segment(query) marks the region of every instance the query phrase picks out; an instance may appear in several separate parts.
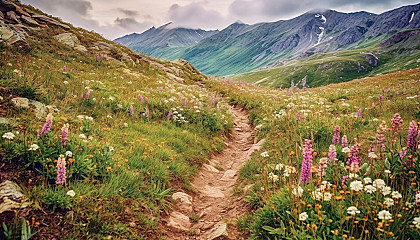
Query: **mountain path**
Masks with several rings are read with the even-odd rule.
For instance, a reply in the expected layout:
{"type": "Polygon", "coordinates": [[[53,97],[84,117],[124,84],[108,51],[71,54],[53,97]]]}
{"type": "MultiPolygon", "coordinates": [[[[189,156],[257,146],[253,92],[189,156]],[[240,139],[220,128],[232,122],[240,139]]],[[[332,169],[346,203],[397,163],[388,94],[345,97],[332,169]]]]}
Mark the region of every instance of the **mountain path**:
{"type": "Polygon", "coordinates": [[[248,119],[248,112],[240,107],[229,107],[234,120],[234,126],[230,138],[225,142],[226,148],[219,154],[213,155],[207,164],[204,164],[196,176],[192,181],[191,185],[194,192],[193,197],[183,192],[174,193],[172,197],[176,202],[171,212],[164,220],[166,232],[165,239],[177,240],[180,239],[201,239],[205,240],[218,239],[242,239],[235,226],[237,217],[242,215],[248,210],[242,200],[243,194],[234,195],[234,187],[239,175],[240,168],[249,160],[252,153],[262,147],[264,140],[256,142],[255,132],[248,119]]]}

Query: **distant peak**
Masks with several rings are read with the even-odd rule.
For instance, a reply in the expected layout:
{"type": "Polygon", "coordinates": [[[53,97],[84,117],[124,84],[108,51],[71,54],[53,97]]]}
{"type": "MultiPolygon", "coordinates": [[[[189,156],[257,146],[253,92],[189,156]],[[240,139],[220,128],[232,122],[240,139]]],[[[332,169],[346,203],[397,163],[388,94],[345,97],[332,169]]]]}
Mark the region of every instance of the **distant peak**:
{"type": "Polygon", "coordinates": [[[172,28],[173,22],[169,22],[157,28],[160,29],[168,29],[173,28],[173,26],[172,28]]]}
{"type": "Polygon", "coordinates": [[[245,25],[245,23],[240,20],[238,20],[234,22],[234,24],[245,25]]]}

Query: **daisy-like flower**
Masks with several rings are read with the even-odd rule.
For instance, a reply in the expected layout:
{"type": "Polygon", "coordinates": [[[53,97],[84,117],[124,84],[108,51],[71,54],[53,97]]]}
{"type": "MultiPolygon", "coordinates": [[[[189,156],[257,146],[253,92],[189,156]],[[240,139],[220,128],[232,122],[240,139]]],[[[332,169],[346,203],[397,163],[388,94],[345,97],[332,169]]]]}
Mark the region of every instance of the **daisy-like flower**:
{"type": "Polygon", "coordinates": [[[269,179],[274,182],[278,181],[279,178],[278,175],[274,174],[275,173],[270,172],[268,176],[269,179]]]}
{"type": "Polygon", "coordinates": [[[393,191],[391,194],[392,198],[398,199],[402,198],[402,195],[397,191],[393,191]]]}
{"type": "Polygon", "coordinates": [[[293,188],[292,193],[293,194],[299,196],[301,196],[304,190],[303,189],[301,186],[296,187],[298,188],[293,188]]]}
{"type": "Polygon", "coordinates": [[[413,224],[417,227],[415,228],[420,229],[420,217],[416,217],[415,219],[414,217],[413,224]]]}
{"type": "Polygon", "coordinates": [[[394,200],[390,198],[386,198],[385,197],[384,202],[383,204],[388,206],[389,207],[393,206],[394,204],[394,200]]]}
{"type": "Polygon", "coordinates": [[[347,154],[348,153],[350,152],[350,148],[348,147],[344,147],[342,150],[342,152],[347,154]]]}
{"type": "Polygon", "coordinates": [[[74,197],[75,196],[75,192],[72,190],[70,190],[65,194],[71,197],[74,197]]]}
{"type": "Polygon", "coordinates": [[[376,188],[374,186],[370,185],[366,185],[364,188],[365,191],[370,194],[375,192],[376,190],[376,188]]]}
{"type": "Polygon", "coordinates": [[[381,179],[376,179],[374,180],[372,185],[377,188],[380,189],[386,186],[385,181],[381,179]]]}
{"type": "Polygon", "coordinates": [[[355,206],[352,206],[347,209],[347,213],[353,216],[359,213],[360,213],[360,209],[359,211],[355,206]]]}
{"type": "Polygon", "coordinates": [[[299,214],[299,220],[301,221],[305,221],[308,217],[308,216],[307,212],[301,212],[303,213],[299,214]]]}
{"type": "Polygon", "coordinates": [[[269,157],[269,154],[265,151],[266,152],[262,152],[260,155],[265,158],[269,157]]]}
{"type": "Polygon", "coordinates": [[[368,177],[367,177],[363,179],[365,184],[367,184],[372,183],[372,179],[368,177]]]}
{"type": "Polygon", "coordinates": [[[29,146],[31,147],[27,150],[30,151],[35,151],[39,149],[39,146],[37,144],[33,144],[29,146]]]}
{"type": "Polygon", "coordinates": [[[352,191],[356,191],[357,192],[363,190],[363,183],[361,181],[355,180],[357,181],[354,181],[350,183],[350,187],[352,191]]]}
{"type": "Polygon", "coordinates": [[[386,210],[383,210],[378,213],[378,218],[382,220],[387,220],[392,219],[392,216],[390,212],[386,210]]]}
{"type": "Polygon", "coordinates": [[[323,200],[326,201],[330,201],[332,197],[332,194],[329,192],[325,192],[323,195],[323,200]]]}
{"type": "Polygon", "coordinates": [[[369,152],[368,157],[370,158],[377,159],[378,157],[375,152],[369,152]]]}
{"type": "Polygon", "coordinates": [[[12,139],[16,136],[11,132],[6,132],[8,133],[4,133],[2,136],[2,138],[10,140],[14,140],[12,139]]]}
{"type": "Polygon", "coordinates": [[[66,151],[65,153],[66,157],[72,157],[72,154],[74,154],[70,151],[66,151]]]}
{"type": "Polygon", "coordinates": [[[391,195],[391,187],[387,186],[384,186],[382,189],[382,194],[385,196],[389,195],[390,193],[391,195]]]}

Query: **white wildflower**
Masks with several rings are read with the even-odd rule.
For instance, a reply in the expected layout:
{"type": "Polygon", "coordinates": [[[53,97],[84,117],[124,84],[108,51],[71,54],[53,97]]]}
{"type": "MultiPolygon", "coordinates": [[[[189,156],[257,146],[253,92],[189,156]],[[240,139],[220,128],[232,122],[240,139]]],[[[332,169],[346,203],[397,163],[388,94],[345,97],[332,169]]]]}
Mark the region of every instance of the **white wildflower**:
{"type": "Polygon", "coordinates": [[[298,188],[293,188],[292,193],[293,194],[299,196],[301,196],[304,190],[303,189],[301,186],[296,187],[298,188]]]}
{"type": "Polygon", "coordinates": [[[391,195],[391,187],[387,186],[384,186],[382,189],[382,194],[385,196],[389,195],[390,193],[391,195]]]}
{"type": "Polygon", "coordinates": [[[343,153],[349,153],[350,152],[350,148],[348,147],[344,147],[342,150],[343,153]]]}
{"type": "Polygon", "coordinates": [[[71,197],[74,197],[75,196],[75,192],[73,190],[69,190],[66,194],[71,197]]]}
{"type": "Polygon", "coordinates": [[[262,152],[260,155],[265,158],[269,157],[269,154],[265,151],[266,152],[262,152]]]}
{"type": "Polygon", "coordinates": [[[72,157],[73,153],[70,151],[66,151],[65,154],[67,157],[72,157]]]}
{"type": "Polygon", "coordinates": [[[365,184],[367,184],[372,183],[372,179],[368,177],[367,177],[363,179],[365,184]]]}
{"type": "Polygon", "coordinates": [[[397,199],[402,198],[402,195],[397,191],[393,191],[391,194],[392,198],[396,198],[397,199]]]}
{"type": "Polygon", "coordinates": [[[303,213],[299,214],[299,220],[301,221],[305,221],[308,217],[308,216],[307,212],[301,212],[303,213]]]}
{"type": "Polygon", "coordinates": [[[368,157],[370,158],[377,159],[378,157],[375,152],[369,152],[368,157]]]}
{"type": "Polygon", "coordinates": [[[352,206],[347,209],[347,213],[353,216],[359,213],[360,213],[360,209],[359,211],[355,206],[352,206]]]}
{"type": "Polygon", "coordinates": [[[374,186],[370,185],[366,185],[364,188],[365,191],[370,194],[375,192],[376,190],[376,188],[374,186]]]}
{"type": "Polygon", "coordinates": [[[390,198],[386,198],[385,197],[384,202],[383,204],[388,206],[389,207],[393,206],[394,204],[394,200],[390,198]]]}
{"type": "Polygon", "coordinates": [[[357,181],[354,181],[350,183],[350,187],[352,191],[356,191],[357,192],[363,190],[363,183],[361,181],[355,180],[357,181]]]}
{"type": "Polygon", "coordinates": [[[39,149],[39,146],[37,144],[33,144],[29,146],[31,147],[27,150],[30,151],[35,151],[39,149]]]}
{"type": "Polygon", "coordinates": [[[278,181],[279,178],[278,175],[277,175],[272,172],[270,172],[268,176],[268,178],[274,182],[278,181]]]}
{"type": "Polygon", "coordinates": [[[387,220],[392,219],[392,216],[390,212],[386,210],[383,210],[378,213],[378,218],[382,220],[387,220]]]}
{"type": "Polygon", "coordinates": [[[416,219],[415,217],[412,223],[416,226],[417,229],[420,229],[420,217],[416,217],[416,219]]]}
{"type": "Polygon", "coordinates": [[[2,138],[8,139],[9,140],[13,140],[13,139],[15,136],[16,135],[11,132],[6,132],[8,133],[4,133],[2,136],[2,138]]]}
{"type": "Polygon", "coordinates": [[[372,185],[377,188],[380,189],[386,186],[385,182],[383,181],[385,180],[380,179],[376,179],[374,180],[372,185]]]}

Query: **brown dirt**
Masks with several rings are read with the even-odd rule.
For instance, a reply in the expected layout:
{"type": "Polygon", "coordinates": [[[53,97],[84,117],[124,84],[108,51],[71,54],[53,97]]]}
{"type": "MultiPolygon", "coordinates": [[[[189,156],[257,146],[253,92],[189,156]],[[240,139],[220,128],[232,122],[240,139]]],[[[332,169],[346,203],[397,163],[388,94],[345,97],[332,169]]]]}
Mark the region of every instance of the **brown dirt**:
{"type": "MultiPolygon", "coordinates": [[[[242,200],[244,194],[234,194],[234,187],[239,175],[240,168],[249,160],[252,153],[261,148],[263,141],[256,143],[254,130],[248,120],[248,112],[240,107],[232,107],[231,109],[234,119],[234,127],[230,139],[226,143],[226,147],[222,153],[212,156],[208,164],[203,166],[191,183],[192,188],[195,192],[192,203],[193,211],[192,215],[198,216],[198,221],[194,222],[190,220],[190,226],[183,230],[171,227],[165,225],[166,230],[165,239],[177,240],[178,239],[214,239],[214,232],[216,227],[226,223],[228,236],[217,237],[216,239],[244,239],[236,229],[236,219],[245,213],[248,209],[242,200]]],[[[167,223],[171,221],[171,216],[167,216],[163,221],[167,223]]],[[[172,213],[180,211],[179,206],[175,206],[172,213]]]]}

